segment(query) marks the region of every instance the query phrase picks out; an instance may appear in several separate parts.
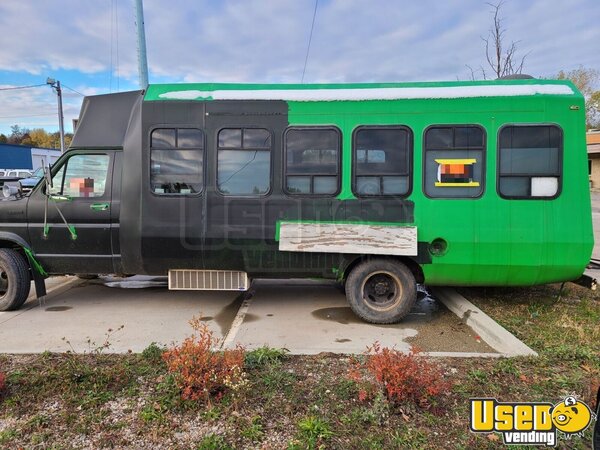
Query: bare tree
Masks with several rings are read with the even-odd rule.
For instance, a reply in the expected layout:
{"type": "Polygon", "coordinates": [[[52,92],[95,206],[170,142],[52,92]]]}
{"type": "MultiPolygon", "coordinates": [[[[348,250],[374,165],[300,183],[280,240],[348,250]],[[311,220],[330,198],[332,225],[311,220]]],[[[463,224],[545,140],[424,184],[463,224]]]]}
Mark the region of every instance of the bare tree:
{"type": "MultiPolygon", "coordinates": [[[[527,53],[519,59],[517,55],[518,43],[513,41],[506,47],[504,43],[506,31],[503,25],[503,19],[500,14],[501,7],[505,4],[502,0],[497,3],[486,3],[491,7],[493,14],[493,23],[488,33],[487,37],[481,37],[485,44],[485,52],[486,60],[494,75],[498,78],[510,75],[522,73],[527,53]]],[[[487,74],[484,68],[480,66],[479,70],[482,74],[484,79],[487,79],[487,74]]],[[[471,75],[474,80],[476,72],[470,66],[466,66],[471,70],[471,75]]]]}
{"type": "Polygon", "coordinates": [[[557,79],[567,79],[572,81],[577,87],[583,95],[585,99],[585,104],[587,123],[587,128],[596,128],[600,127],[600,89],[598,89],[600,82],[600,71],[590,68],[581,67],[568,71],[561,70],[556,76],[557,79]]]}

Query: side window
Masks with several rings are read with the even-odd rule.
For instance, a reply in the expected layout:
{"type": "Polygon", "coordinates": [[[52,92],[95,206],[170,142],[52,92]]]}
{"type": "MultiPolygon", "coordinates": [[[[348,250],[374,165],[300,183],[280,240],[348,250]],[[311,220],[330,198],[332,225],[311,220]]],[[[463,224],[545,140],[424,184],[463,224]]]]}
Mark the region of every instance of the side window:
{"type": "Polygon", "coordinates": [[[54,175],[52,179],[53,185],[49,192],[52,194],[68,196],[72,198],[91,198],[102,197],[105,193],[110,157],[105,154],[100,154],[88,155],[81,154],[70,157],[60,169],[54,175]]]}
{"type": "Polygon", "coordinates": [[[202,191],[203,185],[203,169],[204,135],[202,130],[194,128],[161,128],[151,131],[150,158],[151,162],[150,179],[152,191],[157,194],[177,194],[181,195],[198,193],[202,191]]]}
{"type": "Polygon", "coordinates": [[[258,128],[227,128],[219,131],[218,138],[217,167],[217,185],[220,192],[226,195],[263,195],[269,192],[271,176],[271,158],[272,138],[270,130],[258,128]]]}
{"type": "Polygon", "coordinates": [[[284,140],[285,152],[285,161],[284,188],[287,193],[294,195],[302,194],[331,196],[337,194],[340,189],[340,162],[341,136],[339,130],[332,128],[322,128],[313,127],[309,128],[291,128],[286,131],[284,140]]]}
{"type": "Polygon", "coordinates": [[[408,195],[411,189],[411,179],[412,132],[406,127],[361,127],[354,132],[353,147],[353,162],[354,166],[353,179],[353,192],[358,196],[378,196],[387,195],[404,196],[408,195]]]}
{"type": "Polygon", "coordinates": [[[433,126],[426,129],[424,137],[424,191],[427,196],[434,198],[479,198],[483,193],[484,188],[485,160],[485,133],[481,127],[468,125],[452,126],[433,126]]]}
{"type": "Polygon", "coordinates": [[[553,198],[557,196],[560,189],[562,166],[561,162],[562,156],[563,139],[561,130],[557,126],[547,125],[529,125],[525,126],[507,126],[501,129],[499,136],[499,175],[498,190],[500,195],[505,198],[521,199],[536,198],[553,198]]]}

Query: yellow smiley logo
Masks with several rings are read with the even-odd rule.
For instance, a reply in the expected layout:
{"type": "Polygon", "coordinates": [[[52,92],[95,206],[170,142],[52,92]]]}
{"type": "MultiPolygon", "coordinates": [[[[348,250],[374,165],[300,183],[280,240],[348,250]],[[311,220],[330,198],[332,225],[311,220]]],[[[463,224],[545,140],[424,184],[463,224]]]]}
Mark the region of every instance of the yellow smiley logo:
{"type": "Polygon", "coordinates": [[[564,402],[560,402],[554,406],[551,414],[553,423],[559,431],[568,434],[573,434],[582,432],[588,427],[592,419],[592,414],[590,409],[585,403],[577,401],[574,397],[567,397],[564,402]]]}

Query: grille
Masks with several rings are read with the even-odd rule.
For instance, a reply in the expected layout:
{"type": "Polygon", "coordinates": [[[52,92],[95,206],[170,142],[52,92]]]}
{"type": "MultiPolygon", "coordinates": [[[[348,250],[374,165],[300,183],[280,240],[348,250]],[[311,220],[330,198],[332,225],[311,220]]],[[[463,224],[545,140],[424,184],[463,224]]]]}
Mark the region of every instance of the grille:
{"type": "Polygon", "coordinates": [[[248,290],[249,284],[249,279],[246,272],[236,271],[208,270],[169,270],[169,290],[216,290],[239,291],[244,291],[248,290]]]}

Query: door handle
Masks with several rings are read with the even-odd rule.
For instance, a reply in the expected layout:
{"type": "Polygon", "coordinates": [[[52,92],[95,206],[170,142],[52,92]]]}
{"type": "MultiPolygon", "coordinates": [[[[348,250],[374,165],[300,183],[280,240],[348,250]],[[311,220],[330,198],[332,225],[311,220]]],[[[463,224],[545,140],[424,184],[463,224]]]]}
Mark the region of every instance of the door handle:
{"type": "Polygon", "coordinates": [[[90,205],[90,209],[91,209],[95,211],[105,211],[109,209],[109,203],[94,203],[90,205]]]}

